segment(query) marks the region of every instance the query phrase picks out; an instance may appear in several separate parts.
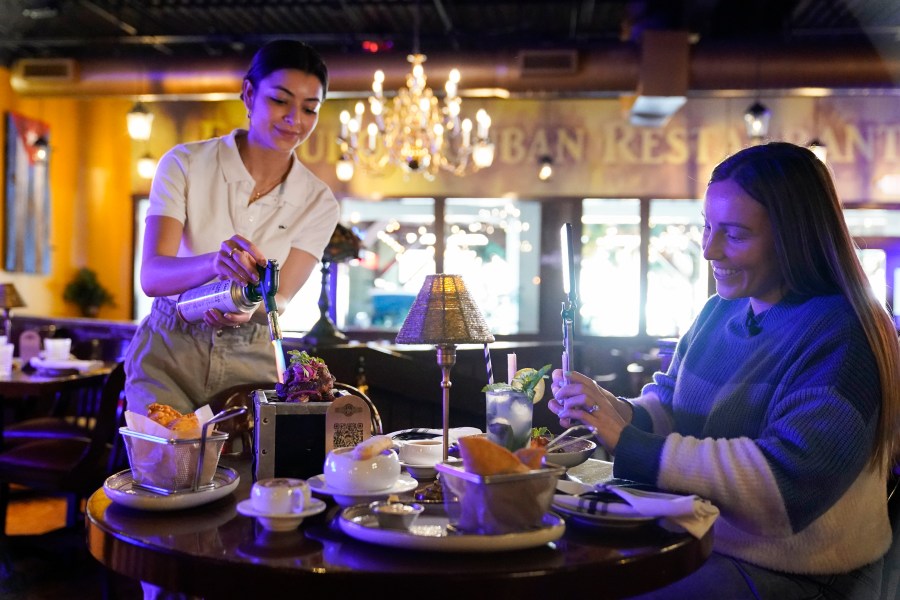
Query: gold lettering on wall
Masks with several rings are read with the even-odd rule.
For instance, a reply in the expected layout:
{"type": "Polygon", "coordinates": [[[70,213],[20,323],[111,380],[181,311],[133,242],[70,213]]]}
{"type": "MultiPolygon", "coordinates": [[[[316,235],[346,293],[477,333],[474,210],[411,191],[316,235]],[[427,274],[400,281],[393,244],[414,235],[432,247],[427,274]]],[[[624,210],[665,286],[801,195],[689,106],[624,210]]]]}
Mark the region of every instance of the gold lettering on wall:
{"type": "Polygon", "coordinates": [[[508,164],[517,164],[522,162],[527,154],[525,144],[525,133],[520,127],[506,127],[500,130],[499,141],[499,157],[502,162],[508,164]]]}
{"type": "Polygon", "coordinates": [[[586,131],[582,128],[575,128],[571,129],[563,128],[558,128],[556,131],[557,140],[556,157],[561,162],[567,162],[580,163],[584,157],[586,131]]]}

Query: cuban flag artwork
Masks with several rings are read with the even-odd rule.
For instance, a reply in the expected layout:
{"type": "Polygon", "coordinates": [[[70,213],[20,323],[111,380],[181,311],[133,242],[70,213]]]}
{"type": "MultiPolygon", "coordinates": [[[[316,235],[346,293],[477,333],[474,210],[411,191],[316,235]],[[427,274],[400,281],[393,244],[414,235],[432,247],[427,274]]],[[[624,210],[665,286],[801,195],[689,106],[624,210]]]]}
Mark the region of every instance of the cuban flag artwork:
{"type": "Polygon", "coordinates": [[[49,179],[49,126],[43,122],[10,112],[7,117],[6,142],[5,215],[6,219],[5,252],[5,270],[13,272],[38,273],[48,273],[50,264],[49,238],[50,204],[49,179]]]}

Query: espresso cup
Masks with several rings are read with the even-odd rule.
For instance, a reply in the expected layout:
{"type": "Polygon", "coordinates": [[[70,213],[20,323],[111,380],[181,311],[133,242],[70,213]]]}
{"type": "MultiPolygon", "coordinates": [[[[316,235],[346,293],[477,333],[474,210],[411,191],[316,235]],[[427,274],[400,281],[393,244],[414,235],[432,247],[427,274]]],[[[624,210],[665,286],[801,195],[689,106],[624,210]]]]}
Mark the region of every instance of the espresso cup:
{"type": "Polygon", "coordinates": [[[44,357],[48,360],[68,360],[70,355],[72,339],[68,338],[47,338],[43,340],[44,350],[44,357]]]}
{"type": "Polygon", "coordinates": [[[311,500],[310,488],[305,480],[291,478],[269,478],[260,480],[253,484],[251,491],[251,502],[254,509],[260,513],[273,514],[283,514],[298,513],[309,507],[311,500]]]}
{"type": "Polygon", "coordinates": [[[443,457],[443,444],[442,440],[436,439],[427,439],[425,440],[412,440],[403,442],[399,450],[400,459],[404,464],[423,466],[432,466],[442,461],[443,457]]]}

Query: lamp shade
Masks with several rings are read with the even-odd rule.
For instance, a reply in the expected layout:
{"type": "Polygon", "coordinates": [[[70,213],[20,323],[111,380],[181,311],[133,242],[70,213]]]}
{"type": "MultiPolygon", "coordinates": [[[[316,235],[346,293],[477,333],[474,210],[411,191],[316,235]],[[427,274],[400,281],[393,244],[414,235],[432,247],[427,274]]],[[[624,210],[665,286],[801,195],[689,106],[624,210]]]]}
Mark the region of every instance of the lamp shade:
{"type": "Polygon", "coordinates": [[[396,338],[397,344],[452,344],[493,342],[494,338],[476,304],[467,291],[464,281],[460,275],[437,274],[427,276],[396,338]]]}
{"type": "Polygon", "coordinates": [[[7,309],[22,307],[26,306],[24,302],[15,287],[13,283],[4,283],[0,285],[0,308],[7,309]]]}

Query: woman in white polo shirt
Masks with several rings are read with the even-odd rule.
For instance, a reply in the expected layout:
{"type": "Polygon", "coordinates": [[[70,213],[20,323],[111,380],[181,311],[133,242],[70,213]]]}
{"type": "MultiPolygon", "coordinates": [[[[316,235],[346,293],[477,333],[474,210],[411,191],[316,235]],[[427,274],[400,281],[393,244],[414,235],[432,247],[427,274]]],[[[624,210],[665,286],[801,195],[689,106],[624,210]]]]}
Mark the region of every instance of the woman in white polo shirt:
{"type": "Polygon", "coordinates": [[[257,52],[243,80],[241,97],[247,109],[249,126],[215,139],[178,145],[162,157],[152,184],[143,248],[141,283],[144,292],[154,298],[151,314],[140,325],[126,355],[126,395],[130,410],[141,411],[154,401],[188,412],[207,403],[214,394],[236,384],[278,380],[263,309],[251,315],[208,310],[199,324],[185,323],[176,313],[174,301],[180,293],[212,281],[228,279],[244,284],[258,279],[256,267],[273,258],[281,266],[277,302],[281,312],[313,272],[339,219],[339,207],[331,191],[298,160],[294,151],[314,130],[328,84],[327,68],[318,53],[302,42],[284,40],[268,43],[257,52]]]}

